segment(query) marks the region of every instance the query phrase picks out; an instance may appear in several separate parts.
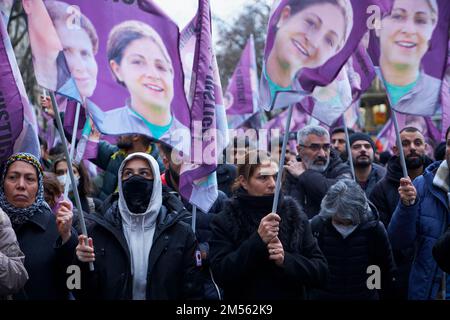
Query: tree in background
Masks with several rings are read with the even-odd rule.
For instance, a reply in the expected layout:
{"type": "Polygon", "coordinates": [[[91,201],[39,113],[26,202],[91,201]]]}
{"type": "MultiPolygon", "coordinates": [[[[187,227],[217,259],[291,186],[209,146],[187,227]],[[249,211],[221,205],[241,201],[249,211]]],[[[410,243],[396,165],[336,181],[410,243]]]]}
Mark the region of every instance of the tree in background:
{"type": "Polygon", "coordinates": [[[26,16],[22,8],[21,1],[15,1],[12,10],[7,28],[15,54],[17,61],[23,80],[26,91],[30,99],[31,103],[36,104],[36,93],[40,90],[35,78],[30,46],[26,23],[26,16]]]}
{"type": "Polygon", "coordinates": [[[220,72],[222,87],[225,90],[239,60],[242,52],[250,35],[253,34],[254,38],[258,73],[258,77],[261,73],[266,35],[267,25],[271,7],[268,0],[255,0],[250,4],[246,4],[231,22],[227,22],[217,17],[213,17],[218,30],[218,40],[216,43],[216,54],[220,72]]]}

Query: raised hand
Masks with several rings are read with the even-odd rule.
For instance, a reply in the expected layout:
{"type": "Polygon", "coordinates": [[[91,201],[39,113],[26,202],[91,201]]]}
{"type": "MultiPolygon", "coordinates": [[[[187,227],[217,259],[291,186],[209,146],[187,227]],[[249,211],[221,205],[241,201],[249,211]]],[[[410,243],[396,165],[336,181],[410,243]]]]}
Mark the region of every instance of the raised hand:
{"type": "Polygon", "coordinates": [[[95,260],[95,256],[92,238],[88,238],[84,235],[81,235],[78,237],[79,243],[76,248],[76,253],[78,260],[82,261],[83,262],[94,262],[95,260]],[[88,245],[85,244],[87,238],[88,242],[88,245]]]}
{"type": "Polygon", "coordinates": [[[279,227],[279,223],[281,219],[280,216],[275,213],[270,213],[261,219],[258,229],[258,233],[264,243],[268,244],[272,239],[278,235],[279,227]]]}

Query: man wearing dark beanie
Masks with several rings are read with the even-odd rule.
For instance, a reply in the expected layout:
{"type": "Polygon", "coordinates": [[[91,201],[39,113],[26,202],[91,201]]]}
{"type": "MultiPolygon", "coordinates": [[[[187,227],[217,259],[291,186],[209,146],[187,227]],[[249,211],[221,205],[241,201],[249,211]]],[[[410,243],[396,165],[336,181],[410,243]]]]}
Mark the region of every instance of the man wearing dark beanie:
{"type": "Polygon", "coordinates": [[[355,172],[356,180],[365,192],[367,196],[369,196],[376,183],[383,178],[386,172],[385,168],[377,164],[373,163],[375,150],[375,145],[370,136],[364,133],[358,132],[351,135],[349,139],[353,164],[355,172]]]}

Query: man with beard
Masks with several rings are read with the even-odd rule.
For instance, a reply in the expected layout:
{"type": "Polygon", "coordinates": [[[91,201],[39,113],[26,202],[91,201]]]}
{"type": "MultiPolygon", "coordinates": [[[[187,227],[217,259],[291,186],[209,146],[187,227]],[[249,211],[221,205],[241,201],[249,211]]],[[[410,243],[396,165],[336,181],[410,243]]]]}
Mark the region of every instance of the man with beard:
{"type": "MultiPolygon", "coordinates": [[[[384,224],[387,229],[399,201],[399,196],[398,189],[400,185],[400,180],[403,176],[398,149],[395,145],[392,149],[394,154],[387,163],[387,172],[384,178],[377,183],[370,194],[369,199],[379,211],[380,219],[384,224]]],[[[418,129],[414,127],[406,127],[400,131],[401,141],[409,177],[413,180],[422,174],[427,166],[433,162],[432,160],[425,155],[427,145],[424,137],[418,129]]],[[[400,250],[393,248],[394,258],[398,268],[397,291],[397,295],[399,299],[407,299],[408,289],[408,281],[409,273],[414,254],[413,248],[407,248],[400,250]]]]}
{"type": "Polygon", "coordinates": [[[117,185],[118,169],[125,158],[130,154],[137,152],[141,152],[149,154],[157,160],[160,170],[163,170],[164,167],[159,157],[159,152],[156,146],[149,137],[137,134],[119,136],[116,146],[102,139],[98,144],[96,153],[89,153],[92,158],[88,159],[104,171],[101,181],[100,182],[98,176],[94,181],[99,190],[98,198],[103,201],[114,192],[116,191],[117,185]]]}
{"type": "Polygon", "coordinates": [[[369,135],[359,132],[351,135],[349,140],[350,144],[352,157],[356,178],[356,180],[367,195],[365,196],[369,196],[376,183],[384,177],[386,173],[386,168],[374,163],[374,156],[375,146],[373,141],[369,135]]]}
{"type": "Polygon", "coordinates": [[[423,173],[412,182],[409,177],[400,179],[400,186],[398,190],[400,200],[394,212],[388,228],[389,237],[394,250],[402,250],[414,247],[414,258],[412,262],[408,285],[408,300],[428,300],[440,297],[445,299],[446,294],[450,294],[450,281],[444,282],[445,276],[432,255],[433,247],[448,228],[450,217],[450,172],[448,163],[450,162],[450,126],[446,132],[446,149],[444,161],[437,161],[428,166],[423,173]]]}
{"type": "MultiPolygon", "coordinates": [[[[348,156],[346,147],[346,143],[345,128],[343,127],[338,127],[334,129],[333,129],[331,133],[331,140],[332,146],[335,150],[339,151],[341,159],[344,161],[348,161],[348,156]]],[[[349,128],[348,129],[348,133],[350,136],[355,133],[353,129],[349,128]]]]}
{"type": "Polygon", "coordinates": [[[352,178],[350,167],[342,161],[337,151],[331,148],[329,132],[322,127],[311,125],[305,127],[298,132],[297,137],[297,150],[299,155],[297,160],[292,159],[285,167],[287,171],[286,180],[284,184],[284,191],[298,201],[305,211],[309,219],[319,213],[321,201],[330,187],[340,179],[352,178]]]}
{"type": "MultiPolygon", "coordinates": [[[[398,189],[400,185],[400,180],[403,176],[398,149],[395,145],[392,149],[394,154],[387,163],[387,172],[384,178],[379,181],[374,187],[369,196],[369,200],[377,207],[380,215],[380,219],[384,224],[387,229],[392,215],[397,205],[399,198],[398,189]]],[[[412,181],[423,173],[426,167],[432,163],[433,161],[425,155],[427,145],[424,137],[420,131],[414,127],[405,127],[400,131],[400,135],[407,168],[408,174],[412,181]]]]}

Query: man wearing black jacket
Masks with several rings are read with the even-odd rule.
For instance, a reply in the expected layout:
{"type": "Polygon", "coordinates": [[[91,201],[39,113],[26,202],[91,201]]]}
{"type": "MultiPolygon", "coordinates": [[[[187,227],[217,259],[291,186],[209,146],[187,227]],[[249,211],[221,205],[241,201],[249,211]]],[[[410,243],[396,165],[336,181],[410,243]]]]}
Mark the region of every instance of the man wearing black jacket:
{"type": "Polygon", "coordinates": [[[297,200],[304,209],[309,219],[319,213],[321,201],[330,187],[340,179],[352,179],[350,167],[342,161],[337,151],[331,148],[329,132],[321,126],[307,126],[298,132],[297,139],[298,144],[297,149],[300,161],[292,160],[285,166],[287,173],[284,189],[285,193],[297,200]]]}
{"type": "MultiPolygon", "coordinates": [[[[399,151],[395,145],[393,148],[394,156],[388,161],[387,168],[387,172],[384,178],[379,181],[374,187],[369,197],[370,201],[376,206],[380,215],[380,219],[387,229],[393,213],[398,203],[399,197],[398,189],[400,184],[400,180],[403,176],[399,155],[399,151]]],[[[413,180],[424,172],[425,168],[434,161],[425,155],[426,143],[423,135],[417,128],[411,127],[405,127],[400,133],[404,153],[409,177],[413,180]]]]}

